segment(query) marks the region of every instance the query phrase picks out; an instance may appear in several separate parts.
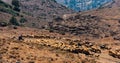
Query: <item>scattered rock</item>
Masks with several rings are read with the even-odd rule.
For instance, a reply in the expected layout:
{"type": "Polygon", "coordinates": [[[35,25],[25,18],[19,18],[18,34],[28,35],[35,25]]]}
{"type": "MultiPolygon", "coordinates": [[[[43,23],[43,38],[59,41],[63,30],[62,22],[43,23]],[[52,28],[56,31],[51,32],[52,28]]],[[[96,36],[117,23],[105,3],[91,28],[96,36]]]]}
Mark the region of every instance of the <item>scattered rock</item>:
{"type": "Polygon", "coordinates": [[[111,50],[109,51],[109,55],[115,57],[115,58],[119,58],[120,60],[120,49],[116,50],[111,50]]]}

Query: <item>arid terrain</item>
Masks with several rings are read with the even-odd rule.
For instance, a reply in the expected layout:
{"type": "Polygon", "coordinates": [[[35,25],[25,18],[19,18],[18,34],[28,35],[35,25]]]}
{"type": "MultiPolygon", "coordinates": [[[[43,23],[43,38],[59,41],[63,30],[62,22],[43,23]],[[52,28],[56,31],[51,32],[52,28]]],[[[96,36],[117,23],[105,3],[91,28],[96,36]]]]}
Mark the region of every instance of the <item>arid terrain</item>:
{"type": "MultiPolygon", "coordinates": [[[[21,8],[19,12],[15,10],[13,4],[10,3],[11,1],[4,0],[4,2],[0,0],[0,63],[120,63],[120,14],[120,10],[119,5],[116,4],[120,2],[118,0],[114,0],[118,2],[113,3],[112,7],[109,8],[107,7],[102,8],[83,12],[79,12],[73,13],[73,10],[68,9],[65,7],[61,5],[56,3],[57,2],[50,0],[49,3],[48,5],[48,1],[45,0],[44,5],[37,3],[42,3],[43,0],[37,1],[39,0],[21,0],[22,10],[21,8]],[[44,13],[45,10],[45,12],[47,18],[42,20],[42,19],[37,17],[39,14],[44,13]],[[58,12],[54,17],[50,15],[54,15],[54,13],[50,14],[46,11],[48,11],[51,10],[50,12],[54,12],[52,11],[58,12]],[[48,10],[47,8],[52,5],[56,7],[56,8],[52,9],[51,6],[48,10]],[[34,11],[34,6],[37,6],[35,5],[40,6],[36,11],[36,7],[34,11]],[[31,11],[32,15],[26,14],[26,12],[30,13],[31,11]],[[44,11],[41,11],[40,8],[44,10],[44,11]],[[66,10],[61,10],[64,8],[66,10]]],[[[44,17],[44,15],[41,16],[44,17]]]]}
{"type": "Polygon", "coordinates": [[[57,33],[50,33],[49,31],[45,30],[41,30],[29,28],[25,27],[26,28],[18,27],[17,29],[6,27],[4,28],[0,28],[0,47],[1,45],[0,52],[0,62],[3,63],[18,63],[16,62],[25,63],[61,63],[116,63],[120,62],[119,57],[120,59],[119,53],[120,50],[119,43],[120,45],[119,41],[116,41],[111,38],[112,37],[102,39],[90,40],[83,40],[83,39],[76,36],[69,35],[61,35],[57,33]],[[19,38],[22,34],[23,38],[23,40],[19,40],[19,38]]]}

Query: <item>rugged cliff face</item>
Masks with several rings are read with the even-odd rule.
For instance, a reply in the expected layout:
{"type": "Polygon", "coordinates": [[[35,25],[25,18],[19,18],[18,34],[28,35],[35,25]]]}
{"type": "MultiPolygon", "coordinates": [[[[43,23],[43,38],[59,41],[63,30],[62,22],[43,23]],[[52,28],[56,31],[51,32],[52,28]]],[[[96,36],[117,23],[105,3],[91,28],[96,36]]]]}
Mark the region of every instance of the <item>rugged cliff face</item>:
{"type": "Polygon", "coordinates": [[[89,10],[101,7],[103,5],[114,1],[112,0],[56,0],[57,2],[67,7],[71,8],[76,11],[82,11],[89,10]]]}

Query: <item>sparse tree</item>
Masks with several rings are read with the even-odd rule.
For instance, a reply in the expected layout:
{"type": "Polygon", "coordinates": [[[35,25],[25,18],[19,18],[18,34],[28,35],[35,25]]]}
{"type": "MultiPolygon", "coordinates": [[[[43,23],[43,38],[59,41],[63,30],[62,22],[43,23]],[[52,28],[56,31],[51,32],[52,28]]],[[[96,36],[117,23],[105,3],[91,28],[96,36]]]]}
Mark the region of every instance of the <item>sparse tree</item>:
{"type": "Polygon", "coordinates": [[[26,19],[22,17],[20,20],[20,23],[23,23],[27,22],[27,19],[26,19]]]}
{"type": "Polygon", "coordinates": [[[19,23],[18,23],[16,18],[14,16],[10,19],[9,23],[13,25],[19,26],[19,23]]]}
{"type": "Polygon", "coordinates": [[[12,0],[12,5],[16,7],[20,7],[19,1],[17,0],[12,0]]]}
{"type": "Polygon", "coordinates": [[[13,10],[20,12],[20,2],[17,0],[12,0],[12,5],[14,6],[13,10]]]}

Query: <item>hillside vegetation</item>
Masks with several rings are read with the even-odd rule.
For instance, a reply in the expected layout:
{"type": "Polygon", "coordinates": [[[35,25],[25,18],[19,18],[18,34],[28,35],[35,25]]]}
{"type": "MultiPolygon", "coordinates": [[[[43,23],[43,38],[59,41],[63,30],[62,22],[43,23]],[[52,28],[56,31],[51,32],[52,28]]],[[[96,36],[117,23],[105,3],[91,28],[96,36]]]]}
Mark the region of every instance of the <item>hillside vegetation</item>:
{"type": "Polygon", "coordinates": [[[8,13],[14,15],[18,15],[19,13],[12,9],[14,8],[10,5],[6,3],[1,0],[0,1],[0,11],[3,12],[8,13]]]}
{"type": "Polygon", "coordinates": [[[117,7],[106,7],[94,10],[89,10],[91,11],[73,13],[74,11],[67,8],[59,4],[54,0],[4,0],[0,0],[0,51],[0,63],[119,63],[120,61],[120,8],[116,6],[117,7]],[[18,3],[16,5],[15,1],[16,2],[18,3]]]}

